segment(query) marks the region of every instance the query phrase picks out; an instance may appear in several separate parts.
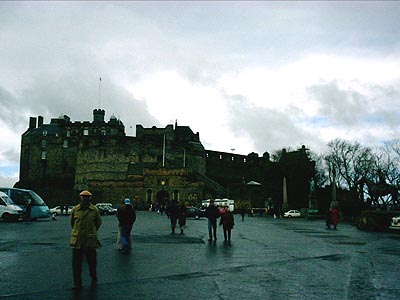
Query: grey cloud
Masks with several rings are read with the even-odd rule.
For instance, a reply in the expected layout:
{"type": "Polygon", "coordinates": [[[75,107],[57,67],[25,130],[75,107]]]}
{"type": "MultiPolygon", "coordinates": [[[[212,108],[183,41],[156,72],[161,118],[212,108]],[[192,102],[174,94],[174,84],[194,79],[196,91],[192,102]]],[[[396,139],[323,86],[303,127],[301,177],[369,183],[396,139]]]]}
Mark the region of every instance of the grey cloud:
{"type": "Polygon", "coordinates": [[[1,105],[0,114],[0,119],[4,122],[6,126],[13,130],[22,130],[23,126],[20,124],[24,123],[25,110],[22,102],[16,97],[9,92],[4,88],[0,86],[0,107],[1,105]]]}
{"type": "Polygon", "coordinates": [[[0,173],[0,186],[5,187],[13,187],[14,184],[19,180],[18,177],[8,176],[4,175],[0,173]]]}
{"type": "Polygon", "coordinates": [[[257,107],[249,103],[245,97],[239,95],[229,96],[225,95],[231,113],[230,120],[230,126],[237,136],[246,135],[254,142],[256,148],[255,151],[259,153],[270,152],[290,147],[295,149],[304,144],[309,147],[312,147],[314,151],[318,151],[322,147],[323,143],[317,136],[305,131],[296,125],[296,121],[291,118],[292,114],[289,112],[281,112],[265,108],[257,107]]]}
{"type": "Polygon", "coordinates": [[[30,3],[2,5],[4,18],[0,18],[1,41],[4,46],[0,48],[1,65],[20,69],[23,73],[46,69],[50,69],[62,62],[65,68],[70,64],[76,63],[76,56],[84,56],[83,63],[88,59],[94,59],[103,66],[114,66],[113,70],[127,69],[134,70],[151,70],[160,66],[181,68],[197,80],[202,72],[193,71],[194,66],[205,66],[210,70],[216,68],[235,68],[248,63],[252,64],[277,63],[303,56],[308,50],[333,52],[344,51],[354,51],[356,47],[366,46],[370,49],[383,50],[382,46],[389,42],[391,47],[398,47],[399,27],[395,26],[400,10],[398,3],[372,4],[322,3],[293,3],[289,5],[273,2],[257,3],[195,3],[151,3],[131,2],[125,3],[99,2],[30,3]]]}
{"type": "MultiPolygon", "coordinates": [[[[146,126],[158,125],[155,119],[148,113],[145,105],[119,86],[118,78],[124,78],[126,83],[158,70],[177,70],[194,83],[213,86],[220,75],[228,70],[233,72],[241,67],[261,66],[285,63],[309,53],[360,54],[354,50],[365,46],[363,55],[378,50],[381,58],[398,47],[400,3],[392,2],[321,2],[294,2],[289,4],[282,2],[147,2],[0,2],[0,57],[1,81],[0,101],[9,104],[10,111],[3,110],[1,115],[13,126],[27,125],[26,115],[44,115],[47,120],[62,113],[70,116],[72,120],[92,120],[91,112],[98,104],[98,76],[104,77],[101,106],[105,108],[107,115],[114,113],[127,125],[142,123],[146,126]],[[9,117],[14,110],[13,119],[9,117]]],[[[307,141],[309,134],[299,128],[297,120],[289,114],[253,107],[244,100],[228,98],[232,112],[232,122],[237,133],[252,136],[262,152],[265,148],[277,148],[307,141]]],[[[350,126],[359,120],[365,112],[364,96],[351,91],[340,90],[336,84],[326,84],[309,87],[310,95],[321,101],[321,110],[330,121],[350,126]]],[[[385,112],[395,122],[396,115],[390,115],[390,109],[385,112]]],[[[313,142],[318,143],[319,139],[315,137],[313,142]]]]}
{"type": "Polygon", "coordinates": [[[307,93],[319,103],[319,113],[327,119],[328,123],[344,127],[357,125],[362,119],[367,112],[368,104],[365,96],[353,90],[344,90],[339,87],[337,82],[333,81],[333,82],[317,84],[307,88],[307,93]]]}
{"type": "Polygon", "coordinates": [[[369,107],[370,113],[367,119],[374,119],[379,120],[387,125],[387,126],[399,129],[400,107],[400,81],[389,86],[371,85],[370,89],[374,91],[375,96],[371,99],[369,107]]]}
{"type": "Polygon", "coordinates": [[[20,158],[20,154],[18,150],[17,152],[18,149],[11,149],[7,151],[6,151],[3,153],[2,154],[6,160],[6,161],[19,163],[20,158]]]}
{"type": "Polygon", "coordinates": [[[351,89],[345,90],[340,88],[337,82],[333,81],[328,83],[323,83],[311,86],[307,88],[308,95],[319,103],[319,112],[325,121],[324,124],[330,126],[348,129],[358,129],[363,128],[364,135],[371,135],[368,131],[371,126],[377,125],[388,130],[392,131],[391,135],[396,136],[400,130],[398,121],[400,116],[400,104],[398,100],[400,97],[400,90],[397,85],[391,86],[387,86],[371,85],[367,87],[372,91],[369,95],[363,95],[351,89]]]}
{"type": "MultiPolygon", "coordinates": [[[[99,99],[99,77],[81,70],[76,70],[75,72],[69,73],[65,72],[61,75],[57,75],[52,73],[48,73],[37,76],[30,87],[24,90],[19,100],[30,113],[33,116],[41,115],[45,117],[45,123],[50,122],[50,118],[57,117],[62,114],[68,115],[72,121],[92,121],[92,110],[99,107],[106,110],[106,118],[108,118],[113,114],[122,120],[126,127],[141,124],[145,126],[158,125],[158,121],[148,113],[146,104],[136,99],[127,91],[122,87],[116,84],[108,77],[102,78],[100,92],[100,102],[99,99]]],[[[28,119],[23,123],[28,124],[28,119]]]]}

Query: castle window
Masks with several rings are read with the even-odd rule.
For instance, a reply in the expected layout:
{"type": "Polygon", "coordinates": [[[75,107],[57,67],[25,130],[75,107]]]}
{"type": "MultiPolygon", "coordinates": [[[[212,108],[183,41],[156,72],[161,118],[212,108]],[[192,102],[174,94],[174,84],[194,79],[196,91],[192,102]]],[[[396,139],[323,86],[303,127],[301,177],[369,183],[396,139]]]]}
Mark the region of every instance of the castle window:
{"type": "Polygon", "coordinates": [[[42,151],[41,154],[41,158],[42,160],[46,160],[47,156],[47,155],[46,151],[42,151]]]}
{"type": "Polygon", "coordinates": [[[234,157],[232,155],[231,160],[232,161],[234,161],[234,157]]]}
{"type": "Polygon", "coordinates": [[[47,136],[47,130],[43,130],[42,134],[43,136],[47,136]]]}
{"type": "Polygon", "coordinates": [[[222,160],[222,154],[220,154],[219,157],[220,160],[222,160]]]}
{"type": "Polygon", "coordinates": [[[71,130],[68,129],[66,133],[67,137],[70,137],[71,135],[71,130]]]}
{"type": "Polygon", "coordinates": [[[246,163],[246,158],[245,159],[244,157],[243,162],[246,163]]]}
{"type": "Polygon", "coordinates": [[[68,140],[64,140],[63,143],[63,148],[68,148],[68,140]]]}
{"type": "Polygon", "coordinates": [[[46,148],[47,146],[47,141],[46,140],[42,140],[42,148],[46,148]]]}
{"type": "Polygon", "coordinates": [[[206,153],[206,158],[208,158],[209,157],[209,153],[206,153]]]}
{"type": "Polygon", "coordinates": [[[103,128],[101,132],[103,133],[101,134],[105,136],[106,134],[106,130],[104,129],[103,128]]]}
{"type": "Polygon", "coordinates": [[[84,129],[83,132],[83,133],[84,136],[88,136],[89,134],[89,130],[88,129],[84,129]]]}

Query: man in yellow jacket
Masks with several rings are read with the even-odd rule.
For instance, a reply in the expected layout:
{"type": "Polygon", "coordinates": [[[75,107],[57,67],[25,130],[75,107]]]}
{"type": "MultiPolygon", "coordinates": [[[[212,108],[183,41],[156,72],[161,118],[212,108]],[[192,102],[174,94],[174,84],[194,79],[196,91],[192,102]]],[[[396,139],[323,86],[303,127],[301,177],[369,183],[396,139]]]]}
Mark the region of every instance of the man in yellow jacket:
{"type": "Polygon", "coordinates": [[[72,229],[70,242],[73,252],[72,262],[73,268],[74,290],[82,290],[82,280],[81,276],[82,270],[82,263],[85,256],[88,263],[92,288],[97,284],[97,274],[96,270],[97,262],[97,254],[96,249],[100,247],[100,244],[97,238],[97,232],[102,222],[99,211],[91,202],[92,194],[88,191],[85,190],[80,193],[80,203],[72,209],[71,216],[71,225],[72,229]]]}

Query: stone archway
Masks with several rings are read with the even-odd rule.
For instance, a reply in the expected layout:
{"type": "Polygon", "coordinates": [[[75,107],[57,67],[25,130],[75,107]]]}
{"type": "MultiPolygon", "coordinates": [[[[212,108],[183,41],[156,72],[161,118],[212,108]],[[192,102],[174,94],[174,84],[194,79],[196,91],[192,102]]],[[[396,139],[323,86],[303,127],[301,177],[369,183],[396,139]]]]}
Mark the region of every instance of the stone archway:
{"type": "Polygon", "coordinates": [[[159,204],[163,205],[167,205],[168,202],[170,197],[169,198],[169,193],[165,190],[159,190],[161,191],[157,192],[156,196],[156,200],[159,204]]]}

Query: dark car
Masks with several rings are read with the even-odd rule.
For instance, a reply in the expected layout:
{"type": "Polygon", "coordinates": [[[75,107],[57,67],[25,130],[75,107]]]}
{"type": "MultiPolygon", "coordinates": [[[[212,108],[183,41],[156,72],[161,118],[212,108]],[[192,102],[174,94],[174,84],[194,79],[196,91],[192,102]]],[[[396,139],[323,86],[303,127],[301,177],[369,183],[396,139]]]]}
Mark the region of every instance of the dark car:
{"type": "Polygon", "coordinates": [[[196,207],[187,207],[187,217],[190,218],[198,219],[202,217],[205,217],[205,210],[200,209],[196,207]]]}

